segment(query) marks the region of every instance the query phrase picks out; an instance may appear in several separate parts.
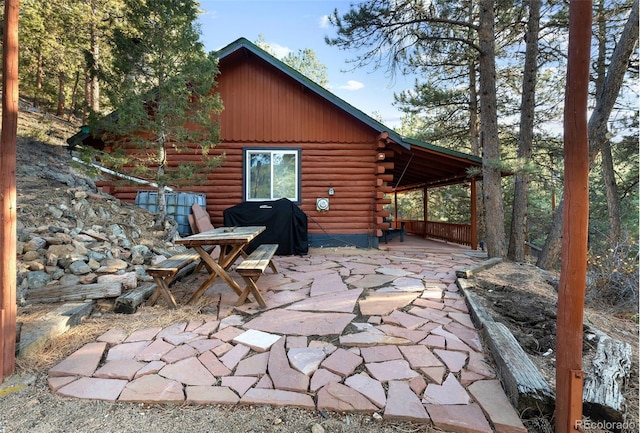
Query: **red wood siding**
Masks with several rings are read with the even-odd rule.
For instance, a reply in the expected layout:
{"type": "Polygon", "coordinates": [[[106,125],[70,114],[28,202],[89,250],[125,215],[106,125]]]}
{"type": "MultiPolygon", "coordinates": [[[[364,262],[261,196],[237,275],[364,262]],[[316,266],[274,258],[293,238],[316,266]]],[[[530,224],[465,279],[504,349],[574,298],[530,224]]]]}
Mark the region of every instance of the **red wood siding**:
{"type": "Polygon", "coordinates": [[[301,84],[254,56],[243,58],[239,52],[224,59],[220,66],[222,72],[218,79],[218,89],[225,107],[221,117],[221,133],[224,141],[233,141],[271,143],[299,143],[304,142],[327,143],[356,143],[373,142],[378,133],[314,93],[301,84]]]}

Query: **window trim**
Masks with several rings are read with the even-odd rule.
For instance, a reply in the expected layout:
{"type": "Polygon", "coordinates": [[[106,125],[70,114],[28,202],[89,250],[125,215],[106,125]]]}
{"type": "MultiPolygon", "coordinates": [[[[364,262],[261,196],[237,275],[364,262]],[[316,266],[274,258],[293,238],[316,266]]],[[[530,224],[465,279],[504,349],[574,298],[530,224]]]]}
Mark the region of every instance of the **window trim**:
{"type": "Polygon", "coordinates": [[[281,198],[259,199],[252,199],[248,197],[250,174],[250,164],[248,164],[248,158],[251,153],[269,153],[286,152],[295,154],[296,160],[296,194],[297,196],[295,200],[288,198],[292,203],[299,204],[301,203],[301,187],[302,183],[301,178],[301,148],[287,147],[243,147],[243,157],[242,161],[243,173],[242,181],[243,187],[243,202],[277,201],[281,198]]]}

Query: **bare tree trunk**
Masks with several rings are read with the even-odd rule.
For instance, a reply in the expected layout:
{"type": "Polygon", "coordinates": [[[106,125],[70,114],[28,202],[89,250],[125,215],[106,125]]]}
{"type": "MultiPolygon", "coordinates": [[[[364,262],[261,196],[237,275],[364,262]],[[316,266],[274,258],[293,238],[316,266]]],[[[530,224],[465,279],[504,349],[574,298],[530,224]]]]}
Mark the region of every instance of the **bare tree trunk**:
{"type": "Polygon", "coordinates": [[[85,72],[85,78],[84,76],[85,81],[84,83],[85,93],[84,97],[85,101],[83,108],[83,123],[85,123],[88,116],[88,112],[92,104],[92,97],[90,81],[90,74],[88,68],[85,72]]]}
{"type": "Polygon", "coordinates": [[[478,127],[478,98],[476,78],[476,65],[475,61],[471,60],[469,66],[469,134],[471,145],[471,153],[476,156],[480,156],[480,149],[478,127]]]}
{"type": "Polygon", "coordinates": [[[56,114],[58,116],[64,116],[65,106],[65,74],[62,70],[58,74],[58,100],[56,114]]]}
{"type": "Polygon", "coordinates": [[[503,201],[501,184],[500,149],[498,136],[497,119],[496,82],[495,60],[494,0],[482,0],[480,3],[479,28],[478,32],[480,48],[480,108],[481,142],[483,150],[483,188],[487,253],[489,257],[505,257],[505,234],[503,201]]]}
{"type": "Polygon", "coordinates": [[[79,68],[76,72],[75,77],[72,93],[71,100],[71,109],[69,113],[68,120],[70,120],[73,115],[77,113],[77,97],[78,89],[80,78],[80,71],[79,68]]]}
{"type": "Polygon", "coordinates": [[[94,113],[98,113],[100,109],[100,93],[98,73],[99,49],[97,31],[95,23],[91,23],[90,35],[91,53],[92,61],[90,67],[90,78],[91,100],[90,108],[94,113]]]}
{"type": "Polygon", "coordinates": [[[36,75],[35,91],[34,100],[34,107],[39,109],[40,105],[40,97],[44,79],[43,56],[41,51],[39,48],[37,56],[36,75]]]}
{"type": "Polygon", "coordinates": [[[610,142],[606,139],[601,152],[603,179],[605,190],[608,210],[609,230],[609,241],[611,245],[615,245],[619,244],[621,239],[622,225],[621,208],[620,197],[615,177],[615,173],[611,149],[610,142]]]}
{"type": "Polygon", "coordinates": [[[531,158],[535,109],[535,90],[537,79],[538,40],[541,0],[529,0],[529,19],[527,33],[525,37],[526,45],[525,63],[524,68],[522,101],[520,111],[521,115],[520,120],[518,158],[521,163],[521,169],[516,173],[508,257],[512,261],[525,262],[525,243],[527,239],[529,184],[530,179],[528,164],[531,158]]]}
{"type": "MultiPolygon", "coordinates": [[[[597,96],[596,106],[588,122],[589,148],[589,160],[591,165],[600,151],[606,139],[607,123],[616,100],[619,94],[628,65],[629,60],[638,40],[639,17],[638,0],[636,0],[633,5],[629,16],[619,40],[611,57],[602,91],[597,96]]],[[[551,269],[558,260],[560,249],[562,226],[562,212],[557,212],[553,221],[553,225],[537,262],[537,266],[543,269],[551,269]]],[[[559,209],[563,206],[561,201],[558,207],[559,209]]]]}
{"type": "MultiPolygon", "coordinates": [[[[613,245],[618,244],[620,239],[622,222],[621,220],[620,199],[616,182],[612,155],[611,150],[611,144],[606,133],[601,152],[601,166],[602,172],[608,211],[609,229],[609,242],[613,245]]],[[[598,4],[596,14],[597,21],[598,57],[596,63],[596,95],[600,95],[604,86],[606,71],[606,53],[607,21],[604,8],[604,0],[600,0],[598,4]]]]}

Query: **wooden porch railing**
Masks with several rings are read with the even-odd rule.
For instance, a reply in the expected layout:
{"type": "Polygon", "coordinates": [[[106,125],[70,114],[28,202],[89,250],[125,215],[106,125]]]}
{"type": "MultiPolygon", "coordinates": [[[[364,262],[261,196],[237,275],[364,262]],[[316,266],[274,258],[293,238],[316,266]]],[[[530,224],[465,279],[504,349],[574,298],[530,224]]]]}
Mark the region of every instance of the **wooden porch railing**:
{"type": "Polygon", "coordinates": [[[393,224],[399,226],[401,222],[405,222],[406,232],[422,236],[444,240],[458,244],[471,246],[471,225],[467,224],[425,221],[419,220],[409,220],[397,219],[393,224]]]}

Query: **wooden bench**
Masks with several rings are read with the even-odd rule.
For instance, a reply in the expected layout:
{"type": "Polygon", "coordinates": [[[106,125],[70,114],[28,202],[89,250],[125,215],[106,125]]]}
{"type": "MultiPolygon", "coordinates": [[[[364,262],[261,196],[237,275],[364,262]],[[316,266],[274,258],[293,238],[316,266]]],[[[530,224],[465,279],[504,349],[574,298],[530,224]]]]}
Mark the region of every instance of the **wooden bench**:
{"type": "MultiPolygon", "coordinates": [[[[191,249],[181,253],[177,254],[155,265],[151,266],[146,269],[147,274],[152,276],[157,286],[155,291],[149,299],[149,305],[154,305],[159,296],[162,295],[170,308],[177,308],[177,303],[168,286],[176,279],[180,272],[190,265],[201,259],[199,254],[195,250],[191,249]]],[[[202,262],[199,262],[193,272],[197,272],[202,266],[202,262]]]]}
{"type": "Polygon", "coordinates": [[[278,248],[278,244],[262,244],[245,258],[236,268],[236,272],[244,279],[246,286],[241,295],[236,305],[242,305],[246,300],[250,291],[255,299],[262,308],[266,308],[266,304],[256,284],[258,280],[268,266],[272,269],[274,273],[278,273],[277,269],[272,259],[278,248]]]}
{"type": "Polygon", "coordinates": [[[384,230],[383,231],[383,237],[385,244],[390,240],[397,236],[400,236],[400,241],[404,243],[404,234],[407,232],[405,227],[406,223],[403,221],[400,229],[393,228],[391,222],[389,222],[389,228],[384,230]]]}

